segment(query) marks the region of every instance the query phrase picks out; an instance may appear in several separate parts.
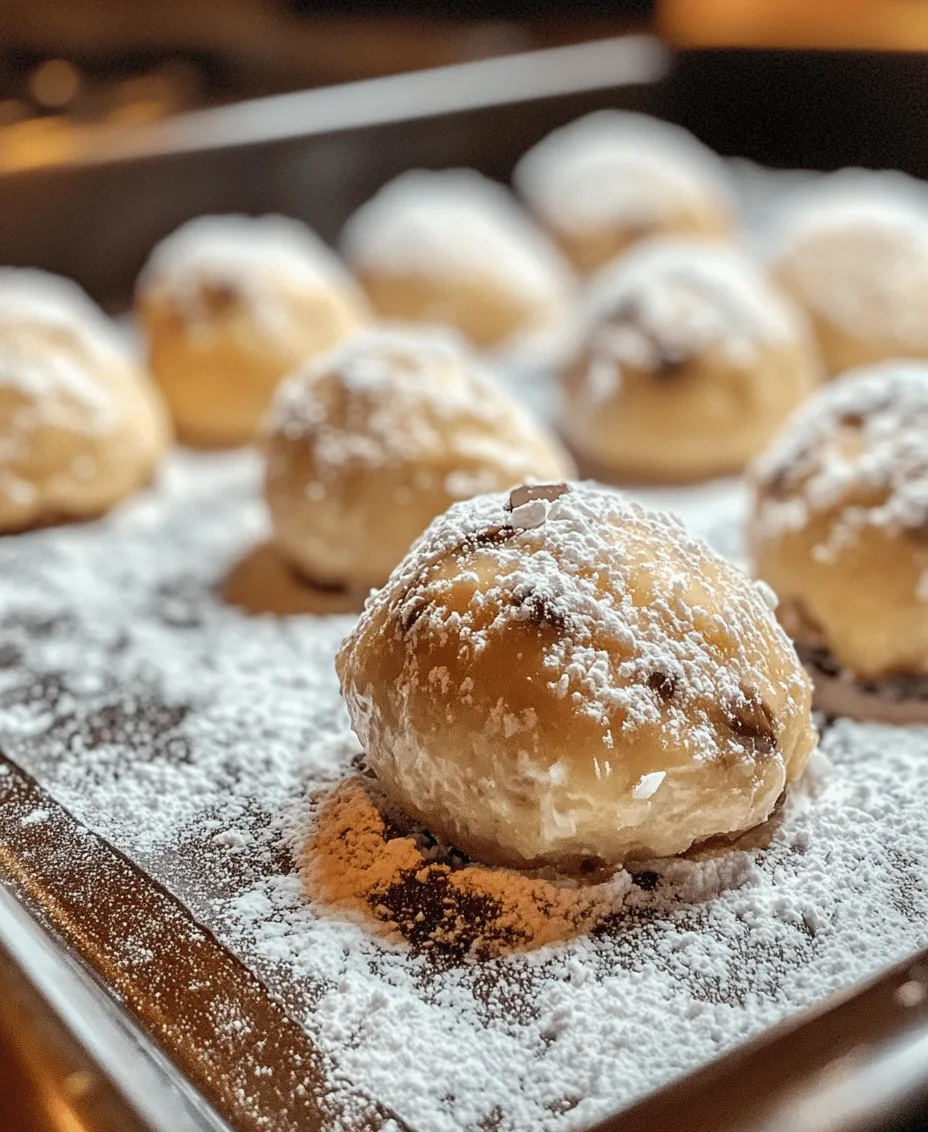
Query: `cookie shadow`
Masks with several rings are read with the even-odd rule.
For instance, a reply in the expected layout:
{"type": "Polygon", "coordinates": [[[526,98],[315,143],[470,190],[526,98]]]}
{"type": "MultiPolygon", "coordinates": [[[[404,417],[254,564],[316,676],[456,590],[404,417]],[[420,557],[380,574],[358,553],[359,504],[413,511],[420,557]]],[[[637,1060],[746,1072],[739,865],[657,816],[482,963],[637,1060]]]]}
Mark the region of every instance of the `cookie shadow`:
{"type": "Polygon", "coordinates": [[[285,616],[305,614],[326,615],[361,612],[367,592],[357,589],[318,585],[303,578],[286,562],[272,542],[266,542],[253,548],[233,566],[219,585],[218,592],[223,601],[253,615],[267,614],[285,616]]]}

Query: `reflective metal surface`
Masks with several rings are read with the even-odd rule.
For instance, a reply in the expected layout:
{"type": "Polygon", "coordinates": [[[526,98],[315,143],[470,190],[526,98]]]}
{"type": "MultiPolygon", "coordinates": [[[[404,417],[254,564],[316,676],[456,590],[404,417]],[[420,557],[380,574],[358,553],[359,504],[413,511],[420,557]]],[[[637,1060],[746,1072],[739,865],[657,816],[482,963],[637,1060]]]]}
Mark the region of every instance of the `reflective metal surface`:
{"type": "Polygon", "coordinates": [[[11,1132],[74,1132],[86,1129],[95,1132],[219,1132],[227,1128],[187,1086],[93,981],[44,933],[7,892],[0,890],[0,1127],[11,1132]]]}

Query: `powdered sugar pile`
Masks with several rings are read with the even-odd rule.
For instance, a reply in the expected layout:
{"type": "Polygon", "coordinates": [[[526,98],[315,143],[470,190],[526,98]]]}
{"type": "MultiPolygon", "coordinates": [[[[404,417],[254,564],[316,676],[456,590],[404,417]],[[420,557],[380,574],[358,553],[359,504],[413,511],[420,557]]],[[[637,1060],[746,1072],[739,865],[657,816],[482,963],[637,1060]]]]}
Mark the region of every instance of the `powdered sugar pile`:
{"type": "Polygon", "coordinates": [[[617,389],[623,364],[654,372],[684,363],[711,347],[719,348],[730,364],[747,368],[756,364],[761,350],[770,345],[800,339],[804,331],[798,313],[771,288],[747,255],[736,249],[694,240],[664,239],[635,248],[598,276],[590,289],[577,341],[592,353],[587,378],[603,400],[617,389]]]}
{"type": "Polygon", "coordinates": [[[892,172],[870,173],[846,170],[816,183],[798,196],[792,208],[768,242],[778,272],[802,305],[858,339],[887,340],[909,351],[928,350],[928,195],[917,181],[892,172]]]}
{"type": "Polygon", "coordinates": [[[830,525],[829,542],[842,546],[866,525],[883,527],[891,534],[922,528],[928,523],[928,365],[905,361],[884,363],[852,372],[828,385],[799,411],[771,449],[755,463],[753,474],[764,493],[758,520],[769,534],[805,527],[811,516],[838,509],[830,525]]]}
{"type": "Polygon", "coordinates": [[[573,283],[571,270],[555,248],[519,209],[506,189],[470,169],[451,169],[440,171],[412,170],[388,183],[348,221],[341,239],[350,262],[363,271],[396,273],[463,282],[477,287],[489,280],[542,305],[556,308],[567,301],[573,283]]]}
{"type": "MultiPolygon", "coordinates": [[[[582,1127],[782,1018],[928,943],[925,864],[928,859],[928,733],[840,723],[824,737],[827,759],[791,799],[769,842],[710,853],[702,860],[658,863],[633,875],[623,914],[591,935],[528,955],[476,963],[385,945],[360,926],[308,906],[292,863],[309,829],[308,793],[343,778],[357,752],[337,690],[332,658],[352,619],[248,618],[219,601],[215,588],[231,562],[267,533],[258,498],[258,460],[246,454],[197,458],[173,455],[162,484],[101,523],[0,540],[0,738],[3,748],[77,815],[161,881],[274,991],[314,1038],[330,1070],[329,1128],[356,1127],[378,1097],[414,1127],[440,1132],[477,1128],[553,1132],[582,1127]]],[[[736,530],[740,506],[738,493],[715,486],[677,497],[695,532],[736,530]]]]}
{"type": "Polygon", "coordinates": [[[719,158],[687,131],[673,124],[637,114],[607,110],[595,112],[551,133],[521,159],[514,174],[517,187],[534,211],[556,229],[579,233],[616,223],[638,226],[652,225],[682,208],[717,200],[731,204],[725,168],[719,158]]]}

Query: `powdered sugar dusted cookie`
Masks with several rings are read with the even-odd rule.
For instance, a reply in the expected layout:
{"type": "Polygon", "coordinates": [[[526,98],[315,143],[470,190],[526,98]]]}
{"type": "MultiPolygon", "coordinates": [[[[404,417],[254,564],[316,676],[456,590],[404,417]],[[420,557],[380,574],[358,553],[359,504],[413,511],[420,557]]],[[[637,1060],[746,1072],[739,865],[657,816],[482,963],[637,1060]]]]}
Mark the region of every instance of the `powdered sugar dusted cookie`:
{"type": "Polygon", "coordinates": [[[820,376],[817,351],[802,314],[772,286],[745,253],[725,245],[685,239],[661,239],[642,244],[599,274],[586,298],[573,355],[564,372],[565,432],[576,450],[600,469],[629,478],[684,482],[737,471],[765,447],[790,412],[813,390],[820,376]]]}
{"type": "Polygon", "coordinates": [[[844,173],[831,177],[808,192],[782,226],[772,266],[781,282],[810,316],[830,374],[838,374],[852,367],[895,358],[928,358],[928,199],[897,174],[844,173]]]}
{"type": "Polygon", "coordinates": [[[634,113],[600,110],[552,132],[521,158],[514,175],[517,188],[535,214],[558,241],[578,269],[584,273],[594,271],[640,239],[660,234],[682,234],[724,237],[735,227],[735,212],[722,161],[687,131],[667,122],[634,113]]]}
{"type": "Polygon", "coordinates": [[[0,531],[13,531],[52,522],[100,515],[149,479],[160,461],[170,437],[166,410],[159,393],[126,353],[114,326],[75,283],[38,271],[7,269],[0,271],[0,531]]]}
{"type": "Polygon", "coordinates": [[[810,721],[811,686],[771,609],[768,592],[686,534],[673,517],[648,511],[604,487],[552,482],[458,503],[433,523],[378,593],[338,655],[337,667],[354,728],[388,797],[440,837],[482,861],[525,868],[548,864],[571,871],[678,853],[713,835],[738,833],[766,820],[788,782],[799,776],[817,740],[810,721]]]}
{"type": "MultiPolygon", "coordinates": [[[[748,536],[756,572],[781,595],[781,618],[816,668],[816,686],[829,684],[827,677],[842,678],[850,693],[852,681],[867,683],[886,700],[923,700],[928,668],[928,364],[892,362],[850,373],[827,387],[797,415],[753,470],[755,496],[748,536]]],[[[863,709],[846,705],[839,710],[860,714],[863,709]]]]}
{"type": "Polygon", "coordinates": [[[329,349],[362,323],[368,311],[361,292],[337,257],[304,223],[280,216],[230,216],[202,216],[184,225],[155,248],[137,286],[137,312],[147,339],[150,368],[168,397],[180,438],[201,447],[243,444],[255,438],[260,421],[281,379],[309,358],[329,349]]]}
{"type": "Polygon", "coordinates": [[[388,318],[450,324],[479,346],[486,348],[506,347],[559,328],[573,296],[574,278],[566,261],[502,186],[470,169],[435,171],[413,170],[388,183],[350,219],[343,234],[344,252],[378,312],[388,318]]]}
{"type": "Polygon", "coordinates": [[[297,569],[316,582],[354,586],[381,585],[415,539],[433,519],[455,501],[530,479],[569,476],[573,467],[566,453],[488,374],[456,333],[435,328],[389,325],[364,331],[287,382],[279,391],[268,422],[266,492],[279,548],[297,569]]]}

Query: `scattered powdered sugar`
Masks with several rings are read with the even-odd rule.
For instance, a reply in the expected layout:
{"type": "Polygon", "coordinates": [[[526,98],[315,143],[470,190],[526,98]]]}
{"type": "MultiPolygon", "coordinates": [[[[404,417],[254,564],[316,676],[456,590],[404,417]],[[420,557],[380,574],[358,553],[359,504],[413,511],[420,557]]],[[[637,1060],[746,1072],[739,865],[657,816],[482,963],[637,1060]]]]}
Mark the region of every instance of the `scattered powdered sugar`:
{"type": "Polygon", "coordinates": [[[636,227],[654,224],[686,207],[716,200],[732,206],[723,162],[686,130],[667,122],[633,113],[603,109],[556,130],[526,153],[515,168],[515,185],[534,211],[558,230],[580,233],[616,222],[636,227]]]}
{"type": "Polygon", "coordinates": [[[928,349],[928,192],[914,180],[899,173],[846,170],[821,180],[797,195],[792,209],[784,214],[778,228],[770,231],[766,242],[778,272],[801,304],[857,338],[887,340],[912,351],[928,349]]]}
{"type": "Polygon", "coordinates": [[[69,279],[39,269],[0,267],[0,329],[9,324],[34,324],[54,330],[64,331],[102,359],[123,359],[127,353],[126,344],[115,323],[111,321],[78,284],[69,279]]]}
{"type": "Polygon", "coordinates": [[[269,289],[275,279],[312,291],[335,287],[361,305],[360,290],[335,253],[305,224],[293,218],[273,214],[256,217],[232,214],[200,216],[186,223],[155,246],[137,282],[138,293],[156,291],[168,293],[192,319],[202,316],[201,290],[205,287],[228,288],[250,301],[257,312],[273,317],[273,304],[269,289]]]}
{"type": "Polygon", "coordinates": [[[348,221],[341,240],[349,261],[363,271],[405,273],[479,285],[489,279],[511,285],[512,290],[553,308],[567,301],[574,281],[570,267],[550,241],[532,223],[503,186],[470,169],[449,169],[441,171],[414,170],[404,173],[386,185],[348,221]]]}
{"type": "MultiPolygon", "coordinates": [[[[779,1020],[928,944],[925,864],[928,859],[928,733],[840,722],[823,737],[832,770],[816,772],[813,789],[796,791],[765,835],[695,858],[653,863],[628,876],[623,912],[591,933],[524,955],[480,961],[428,953],[376,939],[361,923],[308,903],[294,865],[310,828],[309,792],[327,789],[351,773],[356,748],[337,689],[332,660],[352,618],[250,618],[220,602],[215,589],[231,563],[268,532],[258,499],[259,465],[254,455],[171,456],[160,484],[99,523],[0,539],[0,737],[3,749],[74,813],[158,879],[262,979],[311,1035],[329,1066],[328,1128],[340,1132],[369,1118],[374,1097],[414,1128],[451,1132],[474,1129],[558,1132],[582,1127],[779,1020]]],[[[676,497],[695,530],[736,530],[740,496],[714,488],[676,497]]]]}
{"type": "Polygon", "coordinates": [[[587,377],[591,393],[599,401],[608,400],[618,389],[623,364],[654,372],[684,363],[711,347],[719,347],[731,364],[747,368],[757,363],[760,350],[774,343],[799,339],[804,331],[798,311],[776,293],[747,254],[735,248],[703,241],[667,238],[638,246],[602,271],[591,284],[577,334],[579,345],[590,353],[587,377]]]}
{"type": "Polygon", "coordinates": [[[823,388],[814,399],[802,406],[771,448],[755,462],[751,475],[763,491],[758,522],[770,533],[805,527],[812,516],[835,510],[828,533],[829,546],[844,545],[866,526],[880,526],[891,534],[925,527],[928,522],[928,363],[897,361],[854,370],[823,388]]]}
{"type": "MultiPolygon", "coordinates": [[[[441,463],[456,455],[464,466],[447,476],[446,488],[452,496],[469,496],[480,490],[486,467],[512,469],[513,482],[529,472],[541,432],[524,408],[505,391],[457,332],[449,328],[385,323],[362,330],[322,358],[315,360],[280,386],[265,424],[268,431],[292,440],[311,439],[314,467],[320,488],[344,476],[350,466],[374,468],[421,461],[423,478],[430,476],[429,463],[441,463]]],[[[489,487],[497,484],[496,474],[489,473],[489,487]]]]}

